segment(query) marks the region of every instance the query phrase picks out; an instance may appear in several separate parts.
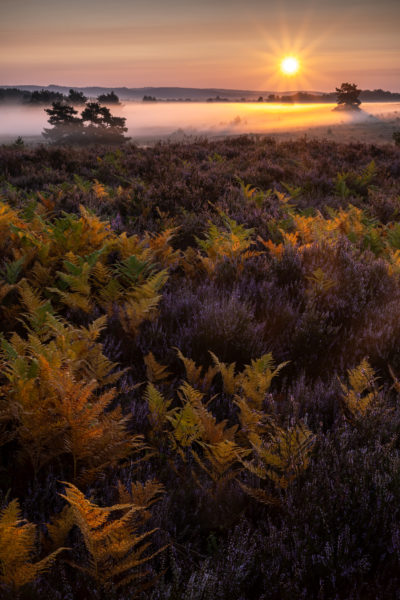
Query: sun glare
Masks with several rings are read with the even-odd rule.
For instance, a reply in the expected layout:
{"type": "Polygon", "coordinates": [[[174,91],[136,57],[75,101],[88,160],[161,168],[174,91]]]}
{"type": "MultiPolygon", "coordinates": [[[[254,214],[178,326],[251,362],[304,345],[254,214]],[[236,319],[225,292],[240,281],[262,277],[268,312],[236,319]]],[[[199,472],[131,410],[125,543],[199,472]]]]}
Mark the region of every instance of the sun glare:
{"type": "Polygon", "coordinates": [[[280,68],[282,73],[289,76],[295,75],[299,70],[300,65],[298,59],[292,56],[286,56],[281,62],[280,68]]]}

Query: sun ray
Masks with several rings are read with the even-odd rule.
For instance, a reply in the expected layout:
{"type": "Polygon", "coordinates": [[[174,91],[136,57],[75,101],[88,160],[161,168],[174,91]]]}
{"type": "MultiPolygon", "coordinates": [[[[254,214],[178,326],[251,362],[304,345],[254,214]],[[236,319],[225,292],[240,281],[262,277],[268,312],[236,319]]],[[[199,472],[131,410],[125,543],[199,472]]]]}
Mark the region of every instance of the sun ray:
{"type": "Polygon", "coordinates": [[[332,82],[328,72],[324,70],[323,64],[329,57],[326,51],[321,56],[321,47],[328,40],[334,38],[338,28],[338,22],[327,24],[324,28],[316,30],[313,24],[312,12],[306,10],[298,20],[295,27],[291,21],[283,14],[276,24],[276,33],[273,38],[264,25],[255,23],[255,27],[259,32],[260,43],[258,49],[254,51],[252,73],[261,80],[257,89],[284,92],[299,90],[310,91],[321,91],[315,85],[316,80],[320,82],[319,87],[326,88],[332,82]],[[281,63],[286,56],[296,58],[300,66],[296,73],[289,75],[281,71],[281,63]]]}

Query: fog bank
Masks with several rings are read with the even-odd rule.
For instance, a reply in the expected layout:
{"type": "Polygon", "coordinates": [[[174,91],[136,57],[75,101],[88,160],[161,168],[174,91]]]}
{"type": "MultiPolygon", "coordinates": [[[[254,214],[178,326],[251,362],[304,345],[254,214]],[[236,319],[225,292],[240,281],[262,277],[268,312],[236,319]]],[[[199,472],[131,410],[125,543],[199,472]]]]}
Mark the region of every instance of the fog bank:
{"type": "MultiPolygon", "coordinates": [[[[199,103],[195,102],[177,103],[168,102],[148,103],[127,102],[121,106],[111,108],[112,114],[123,116],[127,118],[128,135],[134,138],[154,138],[172,135],[203,135],[216,136],[249,133],[271,133],[342,124],[366,123],[389,117],[400,120],[400,103],[366,103],[362,105],[362,110],[357,112],[333,111],[335,104],[300,104],[296,105],[268,103],[199,103]]],[[[42,107],[14,106],[0,106],[0,138],[23,136],[39,136],[47,125],[47,115],[42,107]]]]}

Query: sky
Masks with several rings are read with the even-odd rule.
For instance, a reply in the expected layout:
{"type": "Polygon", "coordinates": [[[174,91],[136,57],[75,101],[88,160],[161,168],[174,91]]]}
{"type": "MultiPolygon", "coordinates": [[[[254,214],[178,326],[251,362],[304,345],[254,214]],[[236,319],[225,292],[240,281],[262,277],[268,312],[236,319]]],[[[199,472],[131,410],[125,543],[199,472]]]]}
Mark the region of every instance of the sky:
{"type": "Polygon", "coordinates": [[[330,91],[345,81],[355,82],[363,89],[381,88],[400,92],[400,0],[176,0],[0,0],[0,85],[53,84],[72,86],[138,87],[153,86],[207,87],[279,91],[296,89],[330,91]],[[287,55],[297,56],[301,66],[298,76],[283,76],[279,69],[280,60],[287,55]]]}

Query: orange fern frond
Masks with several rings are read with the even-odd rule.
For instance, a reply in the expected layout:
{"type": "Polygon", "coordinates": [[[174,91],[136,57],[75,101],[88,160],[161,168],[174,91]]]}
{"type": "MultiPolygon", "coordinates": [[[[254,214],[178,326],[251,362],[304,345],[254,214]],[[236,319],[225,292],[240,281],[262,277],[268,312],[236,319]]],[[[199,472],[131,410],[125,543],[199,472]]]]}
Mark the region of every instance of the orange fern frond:
{"type": "Polygon", "coordinates": [[[41,574],[50,568],[58,554],[66,548],[59,548],[50,554],[45,558],[35,563],[31,559],[35,551],[36,525],[25,521],[22,517],[19,505],[18,500],[13,500],[0,512],[0,583],[12,589],[14,592],[24,585],[33,581],[41,574]]]}
{"type": "MultiPolygon", "coordinates": [[[[134,579],[141,580],[146,578],[149,572],[139,568],[165,549],[165,546],[150,554],[145,553],[149,546],[148,538],[154,533],[155,529],[139,534],[139,529],[147,518],[143,513],[143,508],[148,508],[131,503],[115,505],[103,508],[86,499],[82,492],[70,483],[65,483],[66,493],[61,495],[71,507],[74,520],[82,535],[87,550],[89,554],[89,560],[85,566],[74,564],[74,566],[90,575],[102,588],[106,589],[123,587],[134,579]],[[116,518],[115,513],[123,514],[116,518]]],[[[153,494],[152,499],[156,494],[156,490],[152,490],[153,494]]]]}

